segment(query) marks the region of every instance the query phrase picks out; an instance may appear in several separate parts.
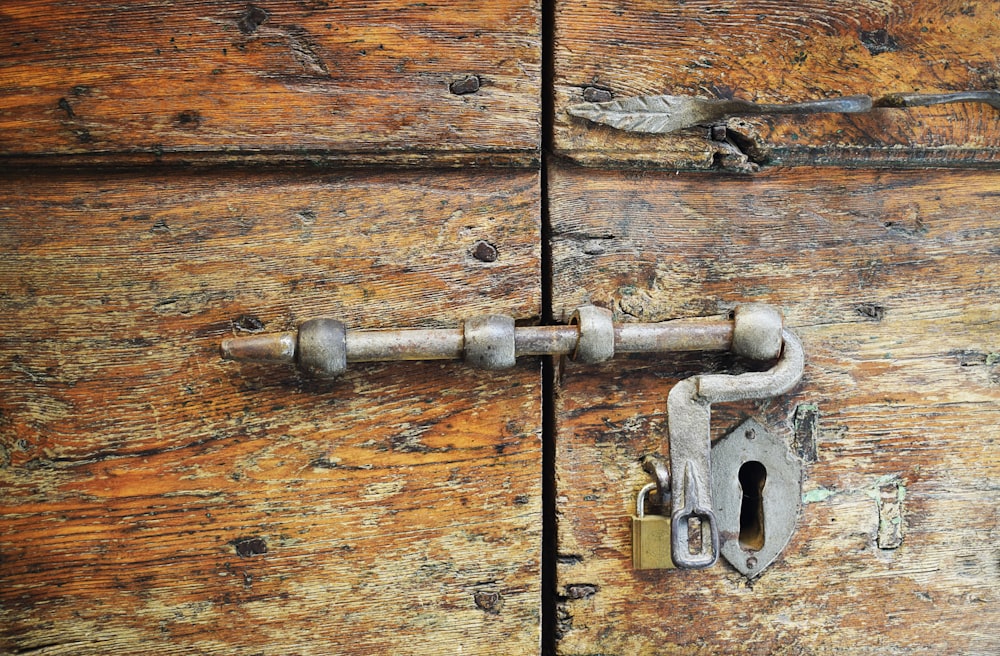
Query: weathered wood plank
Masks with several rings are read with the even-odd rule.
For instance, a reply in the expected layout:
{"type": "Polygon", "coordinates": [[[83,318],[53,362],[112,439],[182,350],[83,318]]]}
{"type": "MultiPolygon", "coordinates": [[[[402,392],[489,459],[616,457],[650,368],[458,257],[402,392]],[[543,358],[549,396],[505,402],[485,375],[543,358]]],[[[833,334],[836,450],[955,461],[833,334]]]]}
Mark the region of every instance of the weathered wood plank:
{"type": "Polygon", "coordinates": [[[471,312],[505,311],[527,321],[540,313],[537,172],[447,173],[292,173],[67,174],[7,176],[0,187],[0,574],[0,651],[43,653],[323,653],[536,653],[539,639],[539,560],[541,521],[540,390],[538,368],[527,361],[510,372],[485,374],[454,363],[357,365],[336,383],[309,382],[287,369],[222,362],[217,351],[222,336],[287,328],[310,316],[341,316],[350,326],[453,325],[471,312]],[[496,247],[496,261],[484,263],[473,255],[480,240],[496,247]]]}
{"type": "Polygon", "coordinates": [[[899,166],[985,166],[1000,161],[1000,122],[997,110],[983,105],[951,105],[908,109],[879,109],[867,115],[775,117],[729,122],[731,143],[710,140],[707,129],[692,129],[669,136],[630,135],[568,116],[565,107],[585,100],[664,94],[726,97],[732,94],[747,100],[782,103],[855,94],[880,95],[891,92],[933,93],[1000,88],[1000,69],[996,55],[1000,47],[1000,3],[995,0],[837,1],[720,3],[707,0],[664,2],[652,0],[597,1],[561,0],[555,6],[554,150],[583,164],[621,164],[683,169],[736,168],[745,161],[784,164],[860,163],[899,166]],[[758,152],[752,152],[745,143],[756,143],[758,152]]]}
{"type": "Polygon", "coordinates": [[[619,320],[655,320],[722,313],[741,300],[758,300],[780,306],[806,346],[806,377],[790,395],[772,401],[713,405],[713,434],[719,437],[752,416],[787,438],[818,445],[818,461],[806,465],[805,503],[795,535],[779,561],[752,584],[723,563],[704,571],[633,571],[629,522],[638,489],[650,480],[639,464],[645,454],[666,454],[666,394],[677,379],[708,370],[724,371],[735,365],[725,357],[623,357],[595,368],[566,363],[562,370],[556,410],[559,627],[559,654],[770,654],[997,653],[1000,609],[997,537],[1000,532],[1000,452],[995,441],[1000,433],[1000,301],[998,297],[1000,225],[994,210],[1000,177],[978,172],[858,172],[815,169],[781,170],[752,178],[718,177],[708,186],[702,176],[553,167],[550,174],[555,316],[587,301],[612,308],[619,320]],[[902,493],[902,544],[879,526],[894,510],[881,498],[902,493]],[[809,404],[819,409],[816,429],[804,417],[809,404]]]}
{"type": "Polygon", "coordinates": [[[101,162],[200,161],[456,163],[465,162],[524,164],[537,161],[540,130],[540,11],[537,0],[507,0],[491,3],[488,11],[453,0],[431,3],[384,0],[363,4],[270,0],[266,3],[186,1],[182,2],[84,3],[36,0],[0,8],[0,162],[101,162]]]}

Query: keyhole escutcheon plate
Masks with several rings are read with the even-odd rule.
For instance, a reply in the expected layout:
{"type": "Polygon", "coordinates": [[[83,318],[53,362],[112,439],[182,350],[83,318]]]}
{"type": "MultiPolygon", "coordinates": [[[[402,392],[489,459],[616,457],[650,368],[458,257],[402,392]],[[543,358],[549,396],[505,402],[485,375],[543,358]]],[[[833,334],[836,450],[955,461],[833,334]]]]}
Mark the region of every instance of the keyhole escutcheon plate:
{"type": "Polygon", "coordinates": [[[787,443],[751,418],[715,443],[711,449],[714,509],[719,527],[721,555],[736,569],[747,577],[755,578],[774,562],[788,543],[795,528],[801,504],[802,464],[787,443]]]}

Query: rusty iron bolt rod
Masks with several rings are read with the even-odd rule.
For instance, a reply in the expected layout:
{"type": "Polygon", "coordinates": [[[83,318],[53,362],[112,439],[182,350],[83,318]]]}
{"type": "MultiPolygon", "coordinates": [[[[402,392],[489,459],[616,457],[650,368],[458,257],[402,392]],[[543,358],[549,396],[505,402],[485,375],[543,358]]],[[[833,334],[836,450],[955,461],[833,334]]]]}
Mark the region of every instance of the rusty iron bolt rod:
{"type": "Polygon", "coordinates": [[[347,330],[341,322],[331,319],[315,319],[304,322],[298,331],[229,338],[222,341],[221,352],[223,359],[232,360],[296,364],[307,373],[319,377],[333,377],[343,372],[348,362],[464,359],[474,366],[486,369],[505,369],[513,366],[517,356],[567,355],[580,362],[595,363],[610,359],[616,353],[639,353],[701,351],[732,351],[759,361],[777,358],[782,348],[782,316],[775,308],[761,304],[746,304],[737,307],[732,319],[704,318],[682,319],[656,323],[612,323],[611,311],[593,306],[580,307],[574,314],[569,325],[515,327],[513,318],[496,314],[471,318],[455,329],[415,329],[347,330]]]}

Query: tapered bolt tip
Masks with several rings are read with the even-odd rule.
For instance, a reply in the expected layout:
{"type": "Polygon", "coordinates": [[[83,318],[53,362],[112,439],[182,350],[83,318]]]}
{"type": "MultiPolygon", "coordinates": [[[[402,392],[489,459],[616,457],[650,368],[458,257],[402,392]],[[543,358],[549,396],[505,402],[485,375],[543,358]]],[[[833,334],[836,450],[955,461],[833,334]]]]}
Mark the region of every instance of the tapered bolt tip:
{"type": "Polygon", "coordinates": [[[226,360],[275,362],[291,364],[295,362],[296,354],[296,333],[288,333],[246,336],[224,339],[220,349],[221,357],[226,360]]]}
{"type": "Polygon", "coordinates": [[[574,313],[571,319],[571,324],[578,326],[578,340],[573,356],[575,360],[585,363],[599,363],[610,359],[614,356],[615,346],[615,333],[612,312],[607,309],[589,305],[578,308],[574,313]]]}

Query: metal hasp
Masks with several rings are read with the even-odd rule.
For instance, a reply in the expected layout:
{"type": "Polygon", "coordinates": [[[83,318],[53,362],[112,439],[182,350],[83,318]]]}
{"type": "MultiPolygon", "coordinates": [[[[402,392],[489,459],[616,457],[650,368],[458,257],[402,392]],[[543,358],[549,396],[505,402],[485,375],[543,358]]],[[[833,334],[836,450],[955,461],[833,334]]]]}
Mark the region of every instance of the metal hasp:
{"type": "Polygon", "coordinates": [[[759,576],[778,556],[788,543],[795,528],[801,503],[802,463],[786,442],[750,418],[712,446],[712,483],[715,511],[721,535],[720,554],[742,574],[751,578],[759,576]]]}
{"type": "Polygon", "coordinates": [[[719,526],[713,507],[710,424],[711,404],[772,397],[785,393],[800,380],[804,367],[804,352],[796,335],[783,328],[781,313],[767,305],[750,304],[738,307],[734,315],[734,351],[757,359],[779,359],[771,370],[736,375],[714,374],[699,375],[680,381],[668,394],[668,425],[672,487],[671,550],[674,563],[681,568],[698,569],[712,566],[719,556],[719,526]],[[691,527],[700,530],[700,539],[691,540],[691,527]]]}

